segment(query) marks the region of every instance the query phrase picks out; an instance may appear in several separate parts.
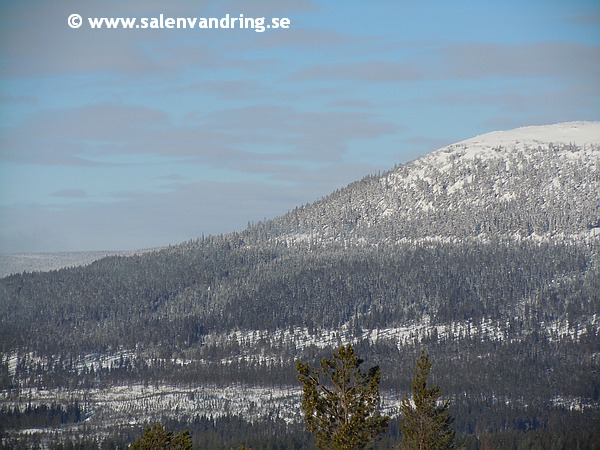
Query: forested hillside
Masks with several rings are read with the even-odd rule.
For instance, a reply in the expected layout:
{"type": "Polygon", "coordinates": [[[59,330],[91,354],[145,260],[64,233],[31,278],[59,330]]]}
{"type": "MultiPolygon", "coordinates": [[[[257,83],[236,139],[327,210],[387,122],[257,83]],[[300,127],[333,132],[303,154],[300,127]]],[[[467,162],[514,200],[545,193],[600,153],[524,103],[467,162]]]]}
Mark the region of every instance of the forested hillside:
{"type": "Polygon", "coordinates": [[[291,327],[307,327],[311,329],[335,329],[347,324],[358,329],[388,328],[418,321],[427,315],[435,325],[465,321],[480,322],[488,319],[524,333],[542,324],[569,323],[571,327],[595,323],[600,291],[597,248],[594,244],[515,242],[508,245],[505,241],[383,245],[377,247],[329,245],[314,252],[305,247],[247,241],[243,246],[233,235],[225,238],[212,238],[152,254],[133,257],[109,257],[86,267],[42,273],[14,275],[3,280],[2,325],[0,333],[3,352],[30,350],[43,354],[104,352],[113,349],[157,346],[183,349],[201,344],[205,334],[249,329],[274,331],[291,327]]]}
{"type": "MultiPolygon", "coordinates": [[[[315,362],[341,343],[352,342],[360,356],[383,369],[384,408],[397,419],[400,397],[408,390],[414,361],[424,347],[434,360],[433,377],[451,401],[456,430],[468,447],[515,448],[525,442],[567,442],[583,446],[600,440],[597,429],[600,395],[599,363],[600,335],[600,124],[581,123],[506,132],[459,143],[377,176],[370,176],[311,204],[233,234],[204,237],[157,251],[129,256],[109,256],[84,267],[12,275],[0,280],[0,424],[10,445],[40,439],[100,439],[100,430],[116,441],[129,442],[146,421],[157,420],[192,429],[196,448],[228,448],[242,442],[223,439],[214,447],[220,428],[239,419],[238,431],[252,420],[261,431],[253,439],[255,448],[270,448],[266,441],[296,443],[298,449],[310,441],[299,425],[299,388],[294,371],[294,359],[315,362]],[[18,431],[30,427],[62,430],[58,437],[49,431],[32,437],[18,431]]],[[[380,449],[397,438],[398,426],[392,426],[380,449]]]]}

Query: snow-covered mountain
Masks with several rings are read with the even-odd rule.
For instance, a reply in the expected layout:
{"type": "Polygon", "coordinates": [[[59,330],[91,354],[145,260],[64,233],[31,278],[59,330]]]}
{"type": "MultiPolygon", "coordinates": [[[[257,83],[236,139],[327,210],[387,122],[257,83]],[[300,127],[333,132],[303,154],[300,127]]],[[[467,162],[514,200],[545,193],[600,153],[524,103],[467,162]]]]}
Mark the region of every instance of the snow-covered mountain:
{"type": "Polygon", "coordinates": [[[482,135],[445,147],[405,165],[401,165],[379,177],[368,177],[332,194],[321,201],[295,210],[276,221],[288,240],[316,239],[322,241],[362,240],[380,242],[432,239],[452,240],[470,237],[488,238],[501,236],[522,239],[587,239],[599,234],[600,218],[600,122],[571,122],[552,125],[528,127],[482,135]]]}
{"type": "MultiPolygon", "coordinates": [[[[267,222],[269,230],[289,242],[315,241],[398,242],[421,240],[435,240],[450,241],[464,238],[500,236],[521,239],[589,239],[600,235],[600,122],[570,122],[551,125],[525,127],[512,130],[491,132],[447,146],[407,164],[399,166],[379,176],[369,176],[312,204],[296,208],[291,213],[267,222]]],[[[0,254],[0,278],[13,273],[51,270],[86,265],[106,256],[117,255],[123,256],[151,252],[158,248],[135,251],[0,254]]]]}
{"type": "MultiPolygon", "coordinates": [[[[366,177],[316,202],[237,233],[203,238],[156,251],[106,257],[88,265],[59,271],[17,274],[0,280],[0,411],[58,404],[66,410],[76,400],[85,420],[56,428],[45,425],[43,441],[52,442],[57,433],[104,436],[127,423],[133,428],[165,419],[191,422],[201,416],[212,418],[236,414],[253,423],[272,423],[273,417],[290,424],[300,423],[299,389],[294,370],[294,360],[315,361],[341,343],[354,343],[369,364],[379,364],[384,375],[384,408],[392,417],[398,415],[398,401],[410,385],[413,363],[421,348],[427,348],[436,364],[434,373],[457,409],[457,430],[468,435],[481,430],[523,432],[553,423],[573,434],[586,428],[586,421],[597,420],[600,329],[600,232],[600,122],[577,122],[491,133],[453,144],[381,175],[366,177]]],[[[17,439],[29,439],[29,430],[13,430],[17,439]]]]}

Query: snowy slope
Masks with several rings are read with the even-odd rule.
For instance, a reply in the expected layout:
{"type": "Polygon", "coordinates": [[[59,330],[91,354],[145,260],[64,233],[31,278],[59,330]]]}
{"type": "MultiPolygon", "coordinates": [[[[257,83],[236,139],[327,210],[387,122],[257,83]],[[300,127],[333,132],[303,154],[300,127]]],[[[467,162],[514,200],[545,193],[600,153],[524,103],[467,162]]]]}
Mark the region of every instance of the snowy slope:
{"type": "Polygon", "coordinates": [[[495,158],[499,156],[507,157],[507,152],[532,152],[538,148],[547,148],[549,144],[556,146],[576,146],[581,153],[573,152],[572,155],[584,155],[598,163],[600,139],[600,122],[569,122],[551,125],[525,127],[507,131],[497,131],[477,136],[445,147],[418,160],[422,164],[434,164],[439,167],[443,167],[445,162],[458,151],[464,160],[495,158]]]}
{"type": "Polygon", "coordinates": [[[537,239],[588,239],[597,235],[600,217],[598,205],[600,186],[600,122],[572,122],[553,125],[528,127],[482,135],[445,147],[412,162],[398,167],[380,177],[368,177],[311,205],[296,210],[278,222],[289,239],[311,236],[321,241],[348,241],[395,242],[421,240],[452,240],[468,238],[488,239],[494,237],[537,239]]]}
{"type": "Polygon", "coordinates": [[[600,145],[600,122],[567,122],[558,124],[539,126],[531,126],[519,128],[508,131],[498,131],[489,133],[465,140],[458,143],[477,148],[488,148],[504,147],[514,143],[520,143],[525,145],[534,146],[550,143],[559,144],[575,144],[578,146],[587,146],[591,144],[600,145]]]}

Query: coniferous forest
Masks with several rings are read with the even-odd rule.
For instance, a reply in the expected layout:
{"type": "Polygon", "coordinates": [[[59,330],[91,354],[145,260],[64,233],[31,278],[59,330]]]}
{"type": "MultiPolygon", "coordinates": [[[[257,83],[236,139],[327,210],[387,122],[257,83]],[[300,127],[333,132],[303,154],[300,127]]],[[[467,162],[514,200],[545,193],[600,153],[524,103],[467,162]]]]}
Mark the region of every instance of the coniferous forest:
{"type": "Polygon", "coordinates": [[[496,161],[475,160],[470,166],[454,161],[456,168],[421,181],[420,198],[393,181],[412,172],[409,166],[362,180],[314,204],[302,206],[275,220],[250,225],[242,232],[201,238],[152,252],[129,256],[109,256],[86,266],[49,271],[13,274],[0,280],[0,441],[4,448],[122,448],[138,438],[146,426],[158,421],[174,432],[189,429],[195,449],[229,449],[243,445],[255,449],[314,449],[314,443],[300,418],[300,388],[295,371],[296,359],[315,365],[340,345],[350,342],[367,364],[381,368],[382,407],[393,418],[375,449],[395,448],[400,439],[400,400],[410,389],[415,363],[423,349],[431,356],[433,381],[442,388],[442,398],[448,401],[457,443],[469,449],[539,448],[543,449],[600,448],[600,328],[600,261],[597,157],[585,165],[547,158],[579,151],[576,147],[549,147],[534,153],[547,161],[513,173],[496,161]],[[465,211],[448,187],[466,175],[484,180],[463,191],[465,211]],[[383,202],[408,216],[377,221],[383,202]],[[505,186],[517,186],[518,195],[509,197],[489,186],[502,177],[505,186]],[[433,205],[424,210],[414,209],[425,200],[433,205]],[[559,183],[562,198],[548,188],[559,183]]]}

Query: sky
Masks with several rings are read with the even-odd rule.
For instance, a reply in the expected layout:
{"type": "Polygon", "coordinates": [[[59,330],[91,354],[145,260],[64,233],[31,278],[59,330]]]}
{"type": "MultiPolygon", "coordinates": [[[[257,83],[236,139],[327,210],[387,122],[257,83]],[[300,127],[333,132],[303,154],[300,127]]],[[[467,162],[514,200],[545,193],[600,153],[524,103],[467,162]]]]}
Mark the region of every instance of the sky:
{"type": "Polygon", "coordinates": [[[0,9],[0,253],[144,249],[180,243],[197,237],[244,230],[248,224],[282,215],[300,205],[313,202],[365,176],[386,171],[449,144],[492,131],[570,121],[600,121],[600,3],[595,0],[505,0],[500,1],[360,0],[196,0],[186,1],[60,0],[1,2],[0,9]],[[102,18],[136,19],[131,28],[92,28],[102,18]],[[220,28],[199,28],[211,18],[220,28]]]}

